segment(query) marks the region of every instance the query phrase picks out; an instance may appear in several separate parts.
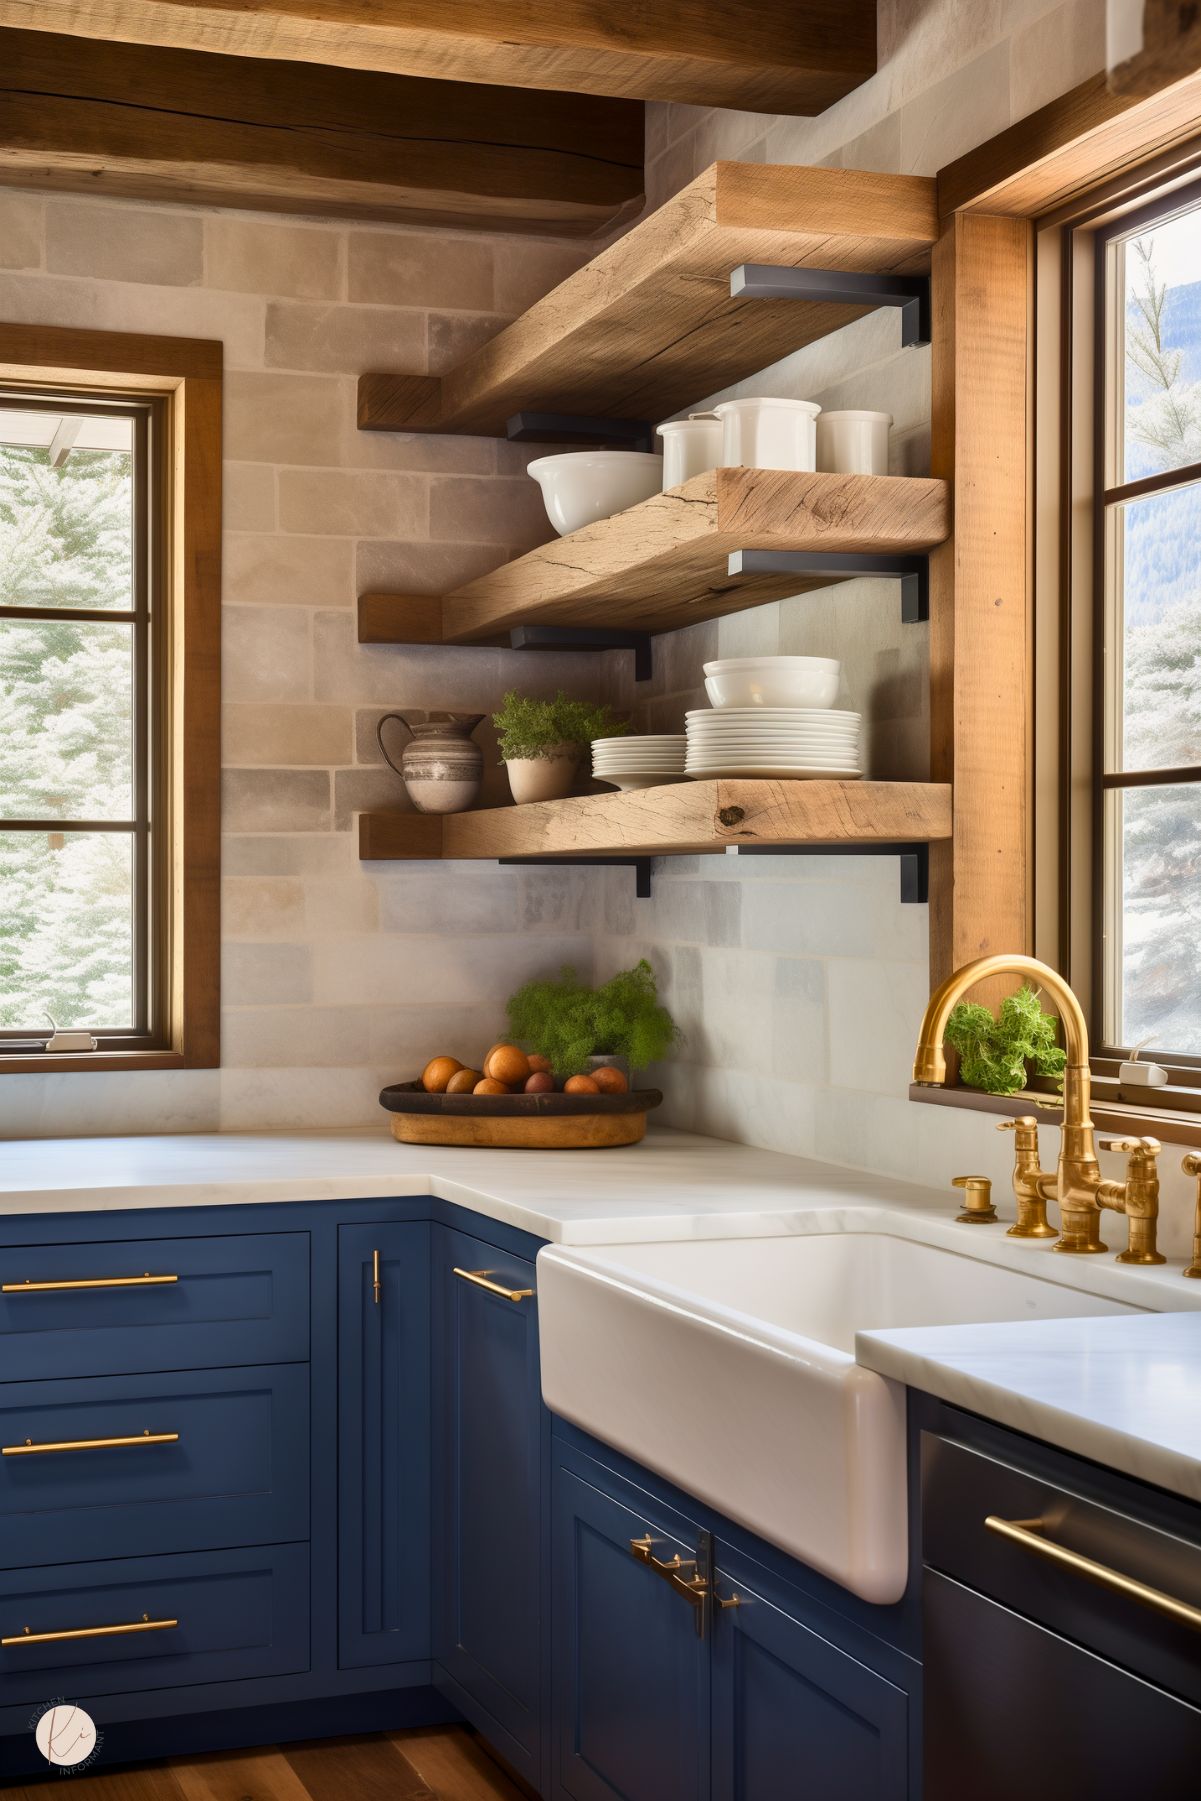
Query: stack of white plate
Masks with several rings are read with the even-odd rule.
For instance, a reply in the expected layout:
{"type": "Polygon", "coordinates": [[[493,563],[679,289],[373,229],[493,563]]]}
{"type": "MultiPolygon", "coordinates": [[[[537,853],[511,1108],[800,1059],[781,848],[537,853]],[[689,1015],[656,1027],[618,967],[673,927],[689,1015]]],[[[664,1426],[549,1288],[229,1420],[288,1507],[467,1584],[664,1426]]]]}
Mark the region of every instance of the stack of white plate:
{"type": "Polygon", "coordinates": [[[852,780],[860,778],[860,713],[826,708],[766,707],[733,707],[687,712],[686,774],[697,779],[727,776],[852,780]]]}
{"type": "Polygon", "coordinates": [[[678,781],[685,774],[685,734],[664,734],[597,739],[592,744],[594,778],[625,792],[678,781]]]}

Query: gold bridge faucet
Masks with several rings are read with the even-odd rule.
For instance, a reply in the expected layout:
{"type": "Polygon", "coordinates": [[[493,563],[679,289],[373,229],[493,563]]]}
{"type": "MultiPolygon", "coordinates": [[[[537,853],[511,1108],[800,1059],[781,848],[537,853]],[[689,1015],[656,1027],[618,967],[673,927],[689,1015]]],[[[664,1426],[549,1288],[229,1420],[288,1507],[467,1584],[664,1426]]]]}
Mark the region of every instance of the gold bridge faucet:
{"type": "Polygon", "coordinates": [[[1159,1191],[1157,1159],[1161,1146],[1154,1138],[1103,1141],[1102,1148],[1126,1152],[1128,1159],[1126,1182],[1105,1181],[1099,1167],[1090,1109],[1091,1089],[1087,1024],[1073,991],[1058,973],[1034,958],[1016,954],[981,957],[956,970],[932,995],[922,1024],[913,1071],[915,1083],[940,1087],[946,1082],[945,1030],[953,1007],[977,984],[992,977],[1012,975],[1027,978],[1047,991],[1058,1007],[1066,1054],[1060,1157],[1054,1174],[1040,1168],[1037,1120],[1031,1116],[1005,1122],[998,1130],[1015,1130],[1014,1188],[1019,1214],[1011,1235],[1022,1237],[1055,1236],[1046,1218],[1046,1203],[1054,1199],[1060,1211],[1060,1233],[1054,1250],[1077,1254],[1105,1252],[1099,1233],[1102,1207],[1128,1215],[1128,1248],[1117,1259],[1125,1263],[1156,1264],[1166,1261],[1156,1248],[1159,1191]]]}

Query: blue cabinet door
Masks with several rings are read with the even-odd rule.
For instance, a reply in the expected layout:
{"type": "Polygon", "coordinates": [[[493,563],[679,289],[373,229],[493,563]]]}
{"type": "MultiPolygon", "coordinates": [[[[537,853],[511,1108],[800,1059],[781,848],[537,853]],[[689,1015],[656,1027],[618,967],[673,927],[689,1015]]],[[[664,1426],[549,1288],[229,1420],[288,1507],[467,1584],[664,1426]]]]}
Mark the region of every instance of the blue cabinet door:
{"type": "Polygon", "coordinates": [[[534,1264],[460,1232],[438,1228],[434,1239],[435,1393],[435,1651],[446,1690],[527,1781],[540,1786],[542,1535],[540,1528],[542,1426],[536,1304],[534,1264]],[[487,1280],[506,1293],[482,1287],[487,1280]]]}
{"type": "Polygon", "coordinates": [[[708,1793],[708,1642],[697,1634],[695,1609],[631,1550],[631,1542],[649,1539],[659,1561],[697,1556],[697,1531],[668,1506],[628,1485],[590,1461],[559,1450],[553,1474],[554,1575],[552,1605],[554,1756],[554,1797],[580,1801],[697,1801],[708,1793]]]}
{"type": "Polygon", "coordinates": [[[713,1772],[712,1801],[891,1801],[906,1801],[908,1695],[765,1597],[761,1570],[718,1547],[712,1639],[713,1772]]]}
{"type": "Polygon", "coordinates": [[[424,1221],[340,1226],[338,1259],[339,1419],[339,1665],[345,1668],[409,1662],[430,1656],[430,1404],[429,1226],[424,1221]]]}

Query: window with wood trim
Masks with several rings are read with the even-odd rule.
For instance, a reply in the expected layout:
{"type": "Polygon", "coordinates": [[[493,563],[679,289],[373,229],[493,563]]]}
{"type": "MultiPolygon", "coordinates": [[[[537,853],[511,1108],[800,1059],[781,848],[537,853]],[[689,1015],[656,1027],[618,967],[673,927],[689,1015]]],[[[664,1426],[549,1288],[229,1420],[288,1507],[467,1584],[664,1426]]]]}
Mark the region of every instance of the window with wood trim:
{"type": "Polygon", "coordinates": [[[220,345],[0,326],[0,1069],[205,1066],[218,1062],[220,345]],[[48,1045],[54,1028],[85,1035],[61,1051],[48,1045]]]}
{"type": "Polygon", "coordinates": [[[1038,950],[1067,973],[1089,1014],[1097,1100],[1189,1115],[1201,1114],[1201,182],[1179,170],[1169,179],[1094,195],[1039,233],[1036,431],[1038,672],[1035,846],[1038,950]],[[1118,1066],[1138,1047],[1170,1073],[1166,1087],[1121,1084],[1118,1066]]]}

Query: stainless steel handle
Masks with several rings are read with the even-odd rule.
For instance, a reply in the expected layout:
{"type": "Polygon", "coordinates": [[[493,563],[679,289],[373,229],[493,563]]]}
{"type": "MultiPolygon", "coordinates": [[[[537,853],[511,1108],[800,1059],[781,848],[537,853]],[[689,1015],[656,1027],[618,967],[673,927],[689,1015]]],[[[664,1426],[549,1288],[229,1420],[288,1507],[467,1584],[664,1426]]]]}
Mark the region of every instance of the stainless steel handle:
{"type": "Polygon", "coordinates": [[[492,1271],[470,1271],[454,1266],[453,1274],[463,1280],[511,1302],[518,1303],[534,1296],[536,1291],[532,1288],[520,1289],[511,1289],[489,1279],[492,1271]]]}
{"type": "Polygon", "coordinates": [[[1041,1519],[1012,1521],[989,1515],[984,1521],[986,1528],[1029,1551],[1102,1586],[1121,1594],[1196,1630],[1201,1630],[1201,1609],[1121,1573],[1056,1543],[1044,1536],[1046,1525],[1041,1519]]]}

